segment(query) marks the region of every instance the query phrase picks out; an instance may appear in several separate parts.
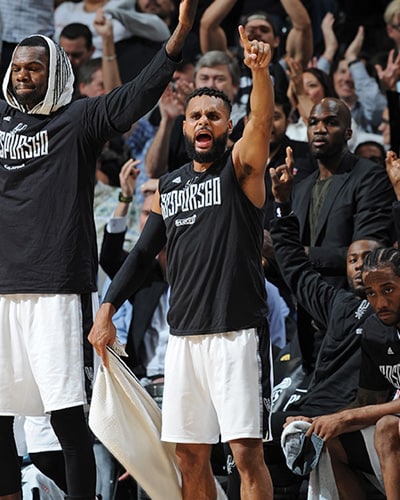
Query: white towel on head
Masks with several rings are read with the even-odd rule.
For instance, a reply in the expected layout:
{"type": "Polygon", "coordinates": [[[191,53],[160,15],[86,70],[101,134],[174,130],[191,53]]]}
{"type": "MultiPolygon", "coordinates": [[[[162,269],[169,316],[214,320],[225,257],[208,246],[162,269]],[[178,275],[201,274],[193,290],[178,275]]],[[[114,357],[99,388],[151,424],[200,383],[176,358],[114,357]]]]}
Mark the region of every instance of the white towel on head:
{"type": "MultiPolygon", "coordinates": [[[[74,74],[69,60],[63,49],[51,39],[43,35],[38,34],[33,36],[38,36],[45,40],[49,49],[49,69],[48,82],[46,94],[43,100],[30,110],[19,103],[9,87],[11,73],[12,61],[11,61],[4,78],[2,87],[5,98],[9,105],[23,112],[34,114],[48,115],[65,105],[70,103],[72,98],[74,81],[74,74]]],[[[15,53],[19,46],[17,46],[13,54],[15,53]]]]}

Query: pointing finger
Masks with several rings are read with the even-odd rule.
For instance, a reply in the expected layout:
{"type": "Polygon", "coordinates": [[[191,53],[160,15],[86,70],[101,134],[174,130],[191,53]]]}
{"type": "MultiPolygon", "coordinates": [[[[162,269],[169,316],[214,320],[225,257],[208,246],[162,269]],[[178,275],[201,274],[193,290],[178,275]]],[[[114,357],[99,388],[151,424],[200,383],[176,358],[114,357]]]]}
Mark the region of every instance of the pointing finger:
{"type": "Polygon", "coordinates": [[[251,48],[251,45],[243,26],[241,25],[240,24],[238,28],[240,36],[240,37],[242,41],[244,48],[246,51],[250,52],[251,48]]]}

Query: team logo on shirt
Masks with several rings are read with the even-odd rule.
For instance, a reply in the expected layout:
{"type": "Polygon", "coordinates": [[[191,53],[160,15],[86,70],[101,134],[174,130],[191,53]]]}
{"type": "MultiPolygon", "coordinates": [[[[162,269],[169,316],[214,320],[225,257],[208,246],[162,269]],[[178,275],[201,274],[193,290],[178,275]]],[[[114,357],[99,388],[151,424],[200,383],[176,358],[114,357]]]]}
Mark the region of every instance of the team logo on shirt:
{"type": "Polygon", "coordinates": [[[205,207],[217,205],[222,205],[221,194],[220,178],[216,177],[205,181],[188,185],[181,189],[176,189],[166,193],[161,194],[160,201],[163,218],[166,219],[177,214],[195,210],[205,207]]]}
{"type": "Polygon", "coordinates": [[[182,219],[176,219],[175,222],[175,226],[177,227],[185,225],[191,225],[195,223],[196,219],[196,214],[193,214],[192,216],[182,219]]]}
{"type": "Polygon", "coordinates": [[[400,365],[398,364],[396,365],[379,365],[379,369],[380,371],[384,376],[396,389],[400,389],[400,365]]]}
{"type": "Polygon", "coordinates": [[[368,300],[364,299],[359,306],[355,312],[355,318],[359,320],[360,319],[361,319],[367,310],[369,306],[368,300]]]}
{"type": "Polygon", "coordinates": [[[17,160],[25,160],[33,158],[37,158],[48,154],[48,137],[47,130],[43,130],[32,136],[15,133],[14,131],[10,132],[0,131],[0,157],[4,159],[17,160]]]}

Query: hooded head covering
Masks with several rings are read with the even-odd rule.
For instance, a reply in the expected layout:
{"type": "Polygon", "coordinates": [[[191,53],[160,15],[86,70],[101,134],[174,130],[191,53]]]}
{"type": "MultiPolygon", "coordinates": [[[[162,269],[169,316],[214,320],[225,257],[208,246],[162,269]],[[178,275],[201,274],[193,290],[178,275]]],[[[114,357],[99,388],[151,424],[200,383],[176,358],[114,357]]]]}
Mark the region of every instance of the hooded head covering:
{"type": "MultiPolygon", "coordinates": [[[[47,90],[44,99],[30,110],[20,104],[14,95],[9,85],[10,81],[12,61],[11,61],[4,78],[2,87],[5,98],[8,104],[14,108],[26,113],[48,115],[57,110],[61,107],[71,102],[73,92],[74,74],[69,60],[63,49],[51,39],[43,35],[31,35],[34,36],[40,36],[47,44],[49,51],[49,70],[47,90]]],[[[20,45],[20,43],[13,52],[13,56],[20,45]]]]}

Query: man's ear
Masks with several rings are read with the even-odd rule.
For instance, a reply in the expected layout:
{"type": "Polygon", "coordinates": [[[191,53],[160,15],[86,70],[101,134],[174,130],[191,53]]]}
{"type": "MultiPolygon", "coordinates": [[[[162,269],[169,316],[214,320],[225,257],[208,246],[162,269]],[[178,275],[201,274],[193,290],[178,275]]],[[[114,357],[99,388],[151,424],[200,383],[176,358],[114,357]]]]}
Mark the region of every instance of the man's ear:
{"type": "Polygon", "coordinates": [[[353,132],[351,128],[347,128],[349,129],[346,129],[345,136],[346,141],[349,141],[351,138],[353,134],[353,132]]]}
{"type": "Polygon", "coordinates": [[[228,134],[229,136],[232,132],[233,128],[233,123],[232,119],[229,119],[228,126],[228,134]]]}

